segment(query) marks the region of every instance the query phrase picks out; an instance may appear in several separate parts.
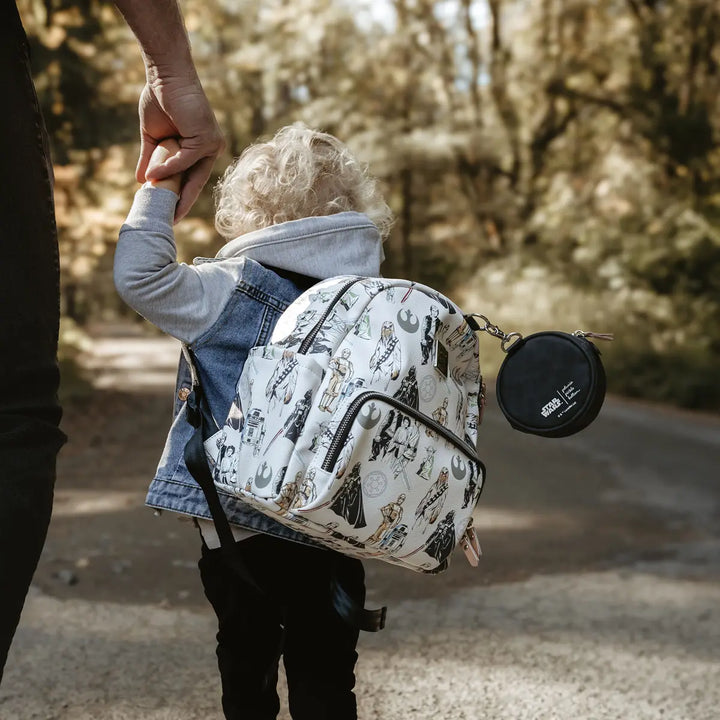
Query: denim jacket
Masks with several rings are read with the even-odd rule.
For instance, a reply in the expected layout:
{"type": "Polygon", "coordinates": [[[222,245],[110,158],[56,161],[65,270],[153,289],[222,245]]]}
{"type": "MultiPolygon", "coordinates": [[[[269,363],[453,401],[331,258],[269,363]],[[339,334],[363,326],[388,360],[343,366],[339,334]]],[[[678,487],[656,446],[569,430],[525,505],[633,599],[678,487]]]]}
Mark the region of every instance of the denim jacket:
{"type": "MultiPolygon", "coordinates": [[[[115,259],[115,284],[122,298],[148,320],[189,346],[214,422],[221,427],[232,401],[237,381],[251,346],[266,344],[281,313],[300,295],[303,289],[289,274],[272,271],[269,266],[319,280],[339,274],[378,275],[383,254],[379,231],[364,214],[348,212],[287,222],[244,235],[228,243],[215,258],[197,258],[191,266],[177,262],[172,222],[177,196],[168,190],[145,187],[138,191],[128,218],[121,229],[115,259]]],[[[147,505],[205,519],[211,516],[201,489],[184,466],[184,448],[194,429],[187,423],[185,401],[191,387],[190,370],[181,356],[175,391],[174,417],[157,470],[146,499],[147,505]]],[[[230,523],[241,527],[311,544],[310,540],[249,507],[236,498],[219,493],[230,523]]]]}

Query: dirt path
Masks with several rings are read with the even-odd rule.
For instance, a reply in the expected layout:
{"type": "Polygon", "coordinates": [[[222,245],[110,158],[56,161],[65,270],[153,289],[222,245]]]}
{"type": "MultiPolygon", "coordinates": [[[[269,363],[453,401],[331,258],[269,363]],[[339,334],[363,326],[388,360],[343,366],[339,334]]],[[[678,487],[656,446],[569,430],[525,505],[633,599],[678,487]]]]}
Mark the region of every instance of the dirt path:
{"type": "MultiPolygon", "coordinates": [[[[720,463],[720,420],[613,400],[593,427],[574,438],[548,442],[514,433],[491,404],[482,429],[481,452],[490,474],[477,515],[485,555],[479,570],[471,570],[460,554],[442,577],[422,577],[379,563],[368,563],[369,602],[390,604],[389,627],[377,636],[363,636],[359,674],[361,718],[495,718],[499,720],[612,718],[714,720],[720,697],[720,543],[717,468],[720,463]]],[[[137,335],[118,328],[99,337],[88,360],[97,389],[86,403],[66,409],[65,429],[72,439],[60,457],[54,520],[0,692],[1,720],[169,719],[220,718],[212,639],[214,629],[195,569],[198,546],[194,528],[168,515],[157,518],[143,506],[144,491],[155,467],[169,423],[177,345],[167,339],[137,335]]]]}

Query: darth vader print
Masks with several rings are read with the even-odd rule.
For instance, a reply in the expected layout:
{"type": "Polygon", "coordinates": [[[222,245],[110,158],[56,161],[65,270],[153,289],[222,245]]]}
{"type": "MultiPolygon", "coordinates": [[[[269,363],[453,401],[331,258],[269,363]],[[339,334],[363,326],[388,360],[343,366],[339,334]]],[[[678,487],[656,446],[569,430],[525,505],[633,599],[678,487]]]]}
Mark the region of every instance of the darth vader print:
{"type": "Polygon", "coordinates": [[[360,463],[356,463],[350,472],[345,481],[330,505],[330,509],[336,514],[342,517],[352,526],[356,528],[362,528],[366,526],[364,511],[362,491],[362,482],[360,474],[360,463]]]}
{"type": "Polygon", "coordinates": [[[416,370],[415,366],[411,366],[408,371],[408,374],[402,379],[400,387],[393,395],[394,398],[415,409],[418,409],[418,385],[416,375],[416,370]]]}
{"type": "Polygon", "coordinates": [[[438,525],[434,532],[430,535],[424,548],[424,552],[441,563],[449,558],[456,544],[456,540],[454,520],[455,511],[451,510],[438,525]]]}

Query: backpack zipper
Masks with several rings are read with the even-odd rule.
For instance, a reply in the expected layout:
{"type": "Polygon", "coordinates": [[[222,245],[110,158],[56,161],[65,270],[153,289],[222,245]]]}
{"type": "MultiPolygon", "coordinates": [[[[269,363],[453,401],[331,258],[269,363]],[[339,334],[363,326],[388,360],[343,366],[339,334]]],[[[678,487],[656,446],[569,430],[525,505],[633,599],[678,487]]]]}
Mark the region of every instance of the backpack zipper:
{"type": "Polygon", "coordinates": [[[350,281],[346,282],[338,292],[328,306],[320,319],[310,331],[299,347],[297,353],[300,354],[306,354],[316,336],[334,308],[343,296],[352,285],[360,281],[363,278],[355,277],[350,281]]]}
{"type": "Polygon", "coordinates": [[[330,472],[337,461],[347,435],[355,419],[359,413],[360,408],[367,400],[376,399],[391,405],[432,429],[468,456],[484,470],[484,466],[479,459],[475,450],[449,430],[431,418],[412,407],[392,397],[376,391],[366,391],[357,396],[351,403],[338,427],[321,467],[322,471],[330,472]]]}

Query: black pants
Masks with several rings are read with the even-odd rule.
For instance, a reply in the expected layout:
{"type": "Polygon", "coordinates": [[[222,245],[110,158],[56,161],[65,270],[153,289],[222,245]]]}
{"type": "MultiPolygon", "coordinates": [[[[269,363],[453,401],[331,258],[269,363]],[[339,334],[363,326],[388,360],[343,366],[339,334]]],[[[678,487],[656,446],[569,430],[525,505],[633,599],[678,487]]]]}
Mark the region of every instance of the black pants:
{"type": "Polygon", "coordinates": [[[58,373],[56,358],[59,312],[58,259],[51,176],[45,130],[31,78],[26,40],[14,2],[0,1],[0,86],[4,108],[0,116],[0,230],[0,582],[0,676],[46,536],[52,505],[56,455],[65,438],[58,428],[61,413],[57,401],[58,373]]]}
{"type": "Polygon", "coordinates": [[[293,720],[354,720],[358,717],[354,695],[357,631],[342,620],[331,607],[329,586],[332,570],[336,569],[345,589],[364,604],[364,571],[360,561],[341,556],[329,550],[318,549],[264,535],[256,535],[235,545],[257,584],[264,592],[260,593],[244,582],[226,564],[219,550],[208,550],[205,546],[199,565],[205,592],[217,615],[219,623],[217,654],[223,692],[222,703],[226,720],[271,720],[277,717],[280,705],[276,689],[279,659],[282,654],[288,685],[289,707],[293,720]]]}

